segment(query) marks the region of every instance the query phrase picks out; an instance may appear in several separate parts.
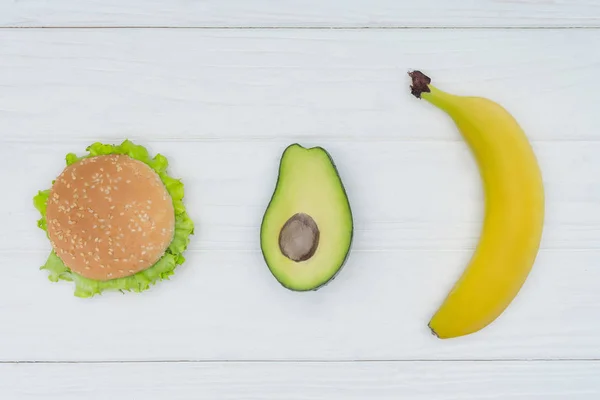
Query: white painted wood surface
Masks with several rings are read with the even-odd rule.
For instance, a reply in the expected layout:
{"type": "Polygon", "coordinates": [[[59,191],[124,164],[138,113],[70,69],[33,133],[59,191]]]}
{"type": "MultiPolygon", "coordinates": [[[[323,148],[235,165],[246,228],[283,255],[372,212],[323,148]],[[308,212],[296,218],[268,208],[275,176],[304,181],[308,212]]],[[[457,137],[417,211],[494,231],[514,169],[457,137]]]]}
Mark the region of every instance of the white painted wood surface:
{"type": "Polygon", "coordinates": [[[323,400],[338,399],[361,400],[367,399],[382,400],[412,399],[417,400],[471,400],[492,399],[515,400],[596,400],[600,395],[597,379],[600,374],[600,364],[596,362],[526,362],[489,362],[331,363],[219,363],[197,364],[192,363],[156,364],[24,364],[0,365],[0,391],[6,399],[87,400],[114,399],[229,400],[250,399],[273,400],[323,400]]]}
{"type": "Polygon", "coordinates": [[[0,213],[0,399],[163,399],[325,399],[348,398],[399,399],[595,399],[599,398],[600,312],[600,246],[600,167],[599,94],[600,53],[591,50],[600,42],[600,29],[256,29],[262,27],[599,27],[600,3],[590,0],[566,2],[526,1],[319,2],[149,1],[0,0],[0,27],[64,27],[57,29],[0,29],[0,165],[5,189],[0,213]],[[49,249],[30,199],[62,169],[66,152],[81,152],[95,140],[118,142],[127,137],[169,157],[172,174],[185,179],[188,209],[198,225],[186,263],[171,279],[142,294],[112,293],[88,300],[74,298],[69,283],[52,284],[39,269],[49,249]],[[453,92],[486,96],[502,103],[515,115],[530,136],[542,167],[547,193],[547,223],[539,259],[521,294],[497,322],[475,335],[450,341],[438,341],[425,326],[468,260],[475,244],[482,218],[481,187],[472,157],[451,122],[432,106],[409,96],[406,72],[414,67],[428,72],[439,86],[453,92]],[[275,181],[278,158],[286,145],[297,141],[307,145],[322,145],[332,153],[348,191],[356,220],[355,242],[347,265],[334,282],[316,293],[292,293],[280,287],[269,273],[259,252],[258,226],[275,181]],[[126,29],[122,26],[191,27],[247,27],[252,29],[126,29]]]}
{"type": "Polygon", "coordinates": [[[589,48],[600,41],[600,30],[346,30],[185,30],[153,29],[29,30],[9,29],[1,32],[0,58],[0,108],[3,114],[2,133],[4,140],[55,140],[85,143],[96,139],[129,137],[167,141],[217,141],[231,144],[230,152],[241,151],[245,141],[278,141],[283,144],[295,139],[320,143],[336,140],[355,143],[357,151],[364,141],[378,143],[405,141],[461,141],[446,117],[409,95],[407,71],[418,68],[430,74],[438,85],[450,91],[491,97],[505,105],[519,120],[534,141],[598,140],[598,104],[600,55],[589,48]]]}
{"type": "Polygon", "coordinates": [[[180,0],[174,1],[158,0],[0,0],[0,26],[28,27],[33,26],[100,26],[223,27],[483,27],[600,27],[600,3],[596,0],[549,1],[545,0],[350,0],[343,1],[297,0],[278,1],[274,0],[180,0]]]}

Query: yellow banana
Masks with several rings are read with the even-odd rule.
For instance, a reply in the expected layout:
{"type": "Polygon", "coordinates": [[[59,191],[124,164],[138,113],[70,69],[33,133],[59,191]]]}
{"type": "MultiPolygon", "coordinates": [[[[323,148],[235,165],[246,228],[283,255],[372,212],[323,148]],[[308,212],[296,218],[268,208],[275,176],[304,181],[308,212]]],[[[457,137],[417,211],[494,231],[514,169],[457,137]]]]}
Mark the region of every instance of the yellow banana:
{"type": "Polygon", "coordinates": [[[431,85],[431,80],[418,70],[408,73],[412,79],[412,94],[429,102],[450,115],[475,157],[483,183],[485,198],[485,215],[479,242],[467,267],[429,323],[429,327],[438,338],[451,338],[470,334],[480,330],[494,321],[506,309],[522,287],[535,261],[541,240],[544,220],[544,192],[541,172],[534,153],[525,134],[516,121],[504,108],[491,100],[479,97],[458,96],[444,92],[431,85]]]}

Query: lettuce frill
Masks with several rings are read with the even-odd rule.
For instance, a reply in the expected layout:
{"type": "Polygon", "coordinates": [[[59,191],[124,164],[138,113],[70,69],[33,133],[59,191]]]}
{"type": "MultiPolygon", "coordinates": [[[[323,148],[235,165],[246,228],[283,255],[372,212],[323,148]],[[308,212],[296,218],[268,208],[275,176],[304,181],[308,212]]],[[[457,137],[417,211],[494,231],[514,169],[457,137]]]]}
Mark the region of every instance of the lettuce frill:
{"type": "MultiPolygon", "coordinates": [[[[91,297],[107,290],[115,290],[141,292],[150,288],[150,286],[161,280],[167,279],[174,274],[174,270],[185,261],[183,254],[189,243],[190,237],[194,232],[194,224],[188,215],[183,203],[184,191],[184,184],[179,180],[167,175],[168,160],[159,154],[152,159],[145,147],[137,145],[126,139],[121,145],[113,145],[98,143],[93,144],[85,150],[90,154],[80,157],[70,152],[66,157],[66,162],[68,166],[84,158],[102,155],[117,154],[127,155],[148,165],[157,173],[165,186],[172,199],[175,215],[175,232],[172,241],[162,257],[152,266],[131,276],[105,281],[100,281],[86,278],[70,270],[56,254],[53,250],[45,263],[40,269],[49,271],[49,281],[56,282],[61,280],[74,282],[75,288],[75,296],[85,298],[91,297]]],[[[50,190],[39,191],[34,198],[34,205],[42,216],[38,221],[38,227],[47,233],[46,210],[50,190]]]]}

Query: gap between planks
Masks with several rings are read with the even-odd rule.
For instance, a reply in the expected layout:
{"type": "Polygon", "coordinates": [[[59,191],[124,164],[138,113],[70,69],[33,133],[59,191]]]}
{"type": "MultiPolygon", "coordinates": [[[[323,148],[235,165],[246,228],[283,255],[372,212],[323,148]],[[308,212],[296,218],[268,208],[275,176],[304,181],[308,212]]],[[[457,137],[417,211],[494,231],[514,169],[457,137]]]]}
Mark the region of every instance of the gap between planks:
{"type": "Polygon", "coordinates": [[[221,360],[217,359],[197,360],[188,359],[172,360],[59,360],[43,360],[37,361],[33,360],[15,361],[4,360],[0,361],[0,365],[15,364],[127,364],[354,364],[358,363],[365,364],[390,364],[413,363],[487,363],[491,362],[504,363],[524,363],[551,362],[555,363],[570,362],[580,362],[595,363],[600,362],[600,358],[541,358],[519,359],[514,358],[504,359],[493,359],[367,359],[345,360],[311,360],[293,359],[271,360],[221,360]]]}
{"type": "Polygon", "coordinates": [[[76,25],[72,26],[61,25],[51,26],[0,26],[0,30],[24,29],[25,30],[48,29],[80,29],[84,30],[107,29],[115,30],[124,29],[137,29],[141,30],[154,29],[198,30],[325,30],[429,30],[568,30],[572,29],[579,30],[600,30],[600,26],[587,26],[583,25],[563,26],[471,26],[467,25],[463,26],[404,26],[400,25],[396,26],[299,26],[251,26],[177,26],[159,25],[155,26],[149,25],[95,26],[80,26],[76,25]]]}
{"type": "MultiPolygon", "coordinates": [[[[365,137],[351,136],[291,135],[285,137],[279,136],[208,136],[186,137],[160,137],[129,135],[124,135],[119,137],[105,137],[100,139],[92,137],[84,137],[80,136],[74,137],[65,136],[49,140],[32,137],[10,137],[0,138],[0,143],[6,143],[25,144],[29,143],[42,144],[68,144],[79,143],[90,144],[94,142],[103,141],[115,144],[119,143],[126,139],[136,142],[148,142],[163,143],[167,142],[188,143],[206,142],[213,143],[236,142],[266,142],[271,143],[275,141],[285,143],[295,140],[328,142],[376,143],[464,143],[463,139],[459,136],[444,138],[415,138],[384,136],[380,137],[374,136],[365,137]]],[[[565,142],[572,143],[595,143],[600,142],[600,137],[580,138],[539,138],[531,139],[530,143],[561,143],[565,142]]]]}

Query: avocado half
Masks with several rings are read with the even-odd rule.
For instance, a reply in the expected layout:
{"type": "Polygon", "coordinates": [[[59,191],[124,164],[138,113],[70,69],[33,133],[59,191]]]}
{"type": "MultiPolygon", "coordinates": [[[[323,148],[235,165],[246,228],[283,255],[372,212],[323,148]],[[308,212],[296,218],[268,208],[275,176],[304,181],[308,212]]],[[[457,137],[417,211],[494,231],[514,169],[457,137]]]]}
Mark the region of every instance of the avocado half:
{"type": "Polygon", "coordinates": [[[286,288],[296,291],[316,290],[331,281],[339,272],[345,263],[350,251],[353,235],[353,219],[348,197],[335,165],[329,153],[321,147],[306,148],[298,144],[292,144],[285,149],[280,160],[279,173],[275,189],[262,220],[260,237],[262,254],[268,267],[275,278],[286,288]]]}

